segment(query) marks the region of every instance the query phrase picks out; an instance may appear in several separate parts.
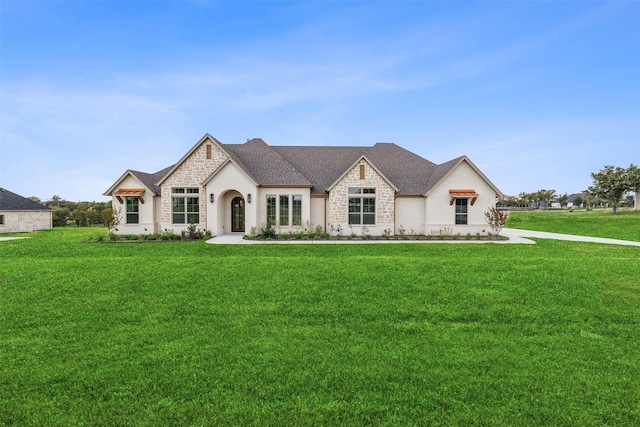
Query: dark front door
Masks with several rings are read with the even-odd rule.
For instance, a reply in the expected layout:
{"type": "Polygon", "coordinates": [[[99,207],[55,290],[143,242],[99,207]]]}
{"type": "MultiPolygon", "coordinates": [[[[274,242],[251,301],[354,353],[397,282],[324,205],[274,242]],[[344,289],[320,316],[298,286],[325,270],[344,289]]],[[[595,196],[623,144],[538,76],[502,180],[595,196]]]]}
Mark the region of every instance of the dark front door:
{"type": "Polygon", "coordinates": [[[232,200],[232,232],[245,232],[245,222],[244,215],[245,217],[244,203],[244,199],[241,197],[237,197],[232,200]]]}

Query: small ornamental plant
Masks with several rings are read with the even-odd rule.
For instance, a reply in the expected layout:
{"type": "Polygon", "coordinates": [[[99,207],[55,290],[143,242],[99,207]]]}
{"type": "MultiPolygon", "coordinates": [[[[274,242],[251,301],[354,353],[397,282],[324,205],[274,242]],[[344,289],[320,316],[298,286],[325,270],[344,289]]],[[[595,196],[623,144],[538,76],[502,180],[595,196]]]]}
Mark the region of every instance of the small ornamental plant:
{"type": "Polygon", "coordinates": [[[485,219],[492,231],[497,237],[505,225],[509,213],[500,211],[494,206],[489,208],[484,214],[485,215],[485,219]]]}

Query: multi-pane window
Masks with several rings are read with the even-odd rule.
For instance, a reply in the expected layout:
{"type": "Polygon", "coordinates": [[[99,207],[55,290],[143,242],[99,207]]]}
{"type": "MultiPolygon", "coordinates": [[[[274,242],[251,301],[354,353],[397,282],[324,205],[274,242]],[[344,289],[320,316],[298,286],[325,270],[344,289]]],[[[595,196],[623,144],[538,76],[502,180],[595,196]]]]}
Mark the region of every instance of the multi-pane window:
{"type": "Polygon", "coordinates": [[[276,196],[274,195],[267,195],[267,222],[273,224],[275,224],[276,220],[276,196]]]}
{"type": "Polygon", "coordinates": [[[139,201],[138,197],[126,197],[126,224],[139,224],[139,201]]]}
{"type": "Polygon", "coordinates": [[[279,222],[281,226],[289,226],[289,195],[279,195],[279,222]]]}
{"type": "Polygon", "coordinates": [[[292,195],[292,225],[297,226],[302,225],[302,195],[292,195]]]}
{"type": "Polygon", "coordinates": [[[376,209],[375,188],[348,188],[348,223],[352,225],[371,225],[375,224],[375,213],[376,209]]]}
{"type": "Polygon", "coordinates": [[[199,188],[172,188],[172,223],[176,224],[199,223],[199,188]]]}
{"type": "Polygon", "coordinates": [[[455,225],[464,225],[468,224],[468,198],[455,198],[455,225]]]}
{"type": "Polygon", "coordinates": [[[281,226],[298,226],[302,225],[302,195],[266,195],[266,205],[267,221],[276,224],[276,220],[278,220],[277,224],[281,226]]]}

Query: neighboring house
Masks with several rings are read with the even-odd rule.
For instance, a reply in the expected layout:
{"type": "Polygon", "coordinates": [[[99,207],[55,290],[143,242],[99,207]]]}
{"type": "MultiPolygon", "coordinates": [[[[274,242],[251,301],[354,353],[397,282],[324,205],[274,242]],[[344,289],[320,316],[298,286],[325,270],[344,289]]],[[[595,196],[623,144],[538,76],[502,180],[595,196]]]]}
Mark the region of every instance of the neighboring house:
{"type": "Polygon", "coordinates": [[[234,232],[249,233],[254,226],[258,232],[269,220],[281,232],[320,228],[329,231],[340,226],[344,235],[366,233],[380,236],[386,229],[395,234],[402,228],[408,233],[429,233],[444,230],[462,234],[488,231],[484,213],[502,194],[476,166],[465,156],[437,165],[392,143],[380,143],[367,147],[311,146],[270,146],[260,139],[252,139],[243,144],[223,144],[206,133],[176,164],[153,174],[127,170],[103,195],[112,196],[114,211],[120,211],[121,218],[118,233],[159,233],[167,229],[179,234],[191,223],[216,235],[234,232]]]}
{"type": "Polygon", "coordinates": [[[52,227],[52,210],[48,207],[0,187],[0,233],[19,232],[32,232],[38,230],[50,230],[52,227]]]}

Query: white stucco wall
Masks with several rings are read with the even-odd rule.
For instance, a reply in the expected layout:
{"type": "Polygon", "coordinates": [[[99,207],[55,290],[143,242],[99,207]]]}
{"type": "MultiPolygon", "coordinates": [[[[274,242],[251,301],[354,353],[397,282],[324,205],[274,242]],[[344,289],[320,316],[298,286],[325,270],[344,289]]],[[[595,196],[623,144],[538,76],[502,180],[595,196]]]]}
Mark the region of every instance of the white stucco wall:
{"type": "Polygon", "coordinates": [[[257,188],[253,182],[233,163],[229,162],[206,184],[206,208],[208,212],[206,225],[206,229],[211,231],[213,235],[219,235],[231,232],[231,208],[232,199],[238,196],[245,198],[245,233],[249,233],[251,227],[256,226],[256,200],[257,188]],[[210,203],[210,194],[214,194],[214,202],[210,203]],[[252,201],[248,204],[248,194],[252,194],[252,201]]]}
{"type": "Polygon", "coordinates": [[[325,232],[327,232],[326,227],[326,216],[325,207],[327,198],[323,197],[312,197],[310,200],[310,222],[314,228],[319,225],[322,227],[325,232]]]}
{"type": "Polygon", "coordinates": [[[25,232],[31,232],[41,230],[50,230],[52,227],[52,210],[34,211],[17,211],[11,210],[9,211],[0,211],[0,215],[3,215],[4,219],[3,224],[0,225],[0,233],[25,232]]]}
{"type": "Polygon", "coordinates": [[[429,194],[427,198],[426,210],[425,233],[436,232],[445,228],[450,229],[455,233],[465,234],[469,233],[473,234],[489,230],[483,214],[490,206],[495,206],[496,194],[491,187],[468,163],[463,161],[460,165],[439,183],[429,194]],[[450,205],[449,189],[474,189],[479,196],[472,207],[470,198],[468,208],[468,225],[455,225],[455,203],[450,205]]]}
{"type": "MultiPolygon", "coordinates": [[[[112,197],[112,207],[115,214],[119,209],[120,223],[117,227],[116,234],[150,234],[158,232],[158,224],[155,209],[158,197],[154,197],[154,195],[147,190],[141,197],[145,203],[139,203],[139,224],[127,224],[126,219],[126,196],[121,195],[122,204],[114,194],[112,197]]],[[[127,175],[119,185],[118,188],[144,188],[144,186],[138,179],[131,175],[127,175]]]]}
{"type": "Polygon", "coordinates": [[[426,198],[422,196],[418,196],[414,197],[397,197],[395,201],[396,205],[396,229],[392,231],[397,234],[401,226],[407,234],[410,234],[413,230],[416,234],[425,233],[424,225],[425,223],[425,218],[426,198]]]}

